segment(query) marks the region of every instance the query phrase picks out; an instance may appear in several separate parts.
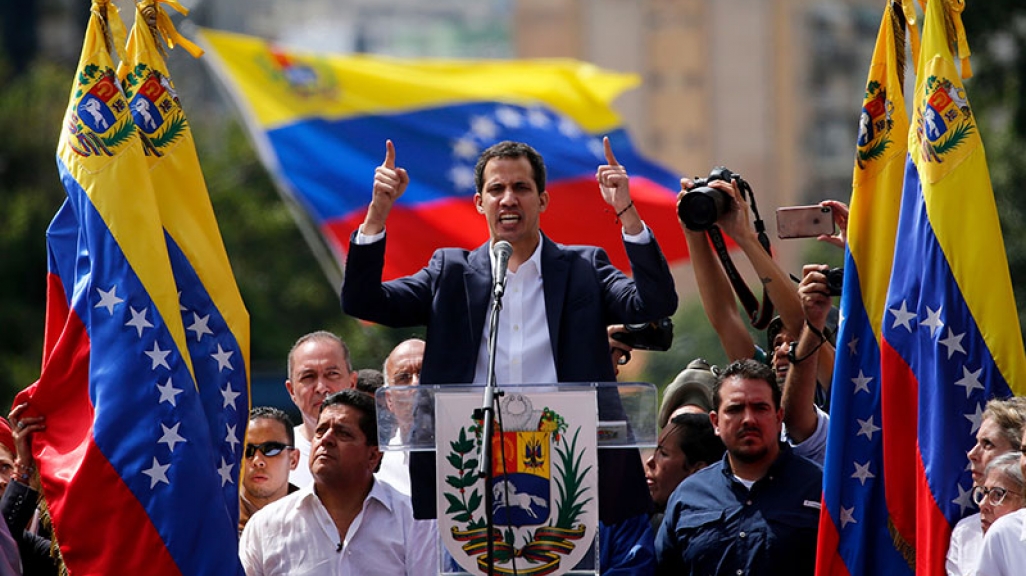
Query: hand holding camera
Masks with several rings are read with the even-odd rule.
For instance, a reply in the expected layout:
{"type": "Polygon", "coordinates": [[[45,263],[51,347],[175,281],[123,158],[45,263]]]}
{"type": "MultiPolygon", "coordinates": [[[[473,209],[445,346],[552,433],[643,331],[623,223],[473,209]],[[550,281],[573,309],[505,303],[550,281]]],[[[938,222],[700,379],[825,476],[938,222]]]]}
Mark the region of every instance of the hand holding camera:
{"type": "Polygon", "coordinates": [[[827,265],[813,264],[803,265],[803,277],[799,285],[798,290],[807,323],[822,331],[832,304],[831,298],[834,294],[831,283],[837,281],[837,271],[840,271],[843,279],[843,269],[829,269],[827,265]]]}

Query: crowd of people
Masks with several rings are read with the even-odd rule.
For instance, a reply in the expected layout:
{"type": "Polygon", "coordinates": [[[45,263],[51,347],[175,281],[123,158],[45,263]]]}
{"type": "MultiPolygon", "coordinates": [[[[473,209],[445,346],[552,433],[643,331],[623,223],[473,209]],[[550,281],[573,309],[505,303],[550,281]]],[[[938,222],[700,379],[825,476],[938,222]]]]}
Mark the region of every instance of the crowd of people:
{"type": "MultiPolygon", "coordinates": [[[[449,560],[439,554],[434,454],[392,450],[410,436],[415,405],[407,386],[484,382],[492,375],[496,384],[614,381],[633,349],[613,336],[627,324],[645,324],[673,315],[678,303],[673,277],[657,242],[630,196],[630,177],[605,140],[605,161],[595,172],[600,193],[618,220],[633,276],[616,269],[600,248],[553,243],[541,230],[541,216],[550,202],[543,158],[526,143],[502,142],[482,152],[475,170],[475,207],[488,224],[489,240],[475,250],[439,249],[419,273],[382,282],[388,214],[411,180],[390,141],[376,174],[365,220],[351,238],[341,299],[345,314],[392,327],[423,327],[424,332],[396,346],[378,368],[354,369],[347,344],[333,332],[315,331],[300,337],[288,353],[286,390],[302,417],[297,425],[279,408],[255,407],[249,416],[240,489],[239,552],[246,574],[434,574],[449,560]],[[502,240],[511,246],[494,348],[490,348],[490,313],[497,263],[493,246],[502,240]]],[[[760,241],[736,181],[716,180],[706,184],[730,199],[716,226],[737,244],[779,313],[766,330],[765,348],[753,338],[737,306],[732,285],[705,232],[681,223],[703,307],[728,360],[721,368],[695,358],[665,388],[659,410],[657,447],[644,455],[636,449],[602,449],[598,455],[599,566],[602,574],[810,574],[814,573],[837,319],[824,264],[805,265],[797,286],[760,241]]],[[[955,526],[946,558],[949,575],[1010,575],[1026,564],[1024,493],[1026,400],[1014,398],[989,401],[969,457],[978,511],[955,526]]],[[[39,488],[30,436],[46,427],[44,417],[28,417],[20,404],[0,426],[0,505],[6,522],[0,526],[0,550],[21,562],[0,565],[0,574],[58,574],[45,531],[35,524],[39,488]]],[[[838,232],[819,239],[844,248],[847,207],[829,200],[838,232]]],[[[609,420],[619,403],[598,398],[599,420],[609,420]]],[[[678,202],[696,186],[685,177],[678,202]]]]}

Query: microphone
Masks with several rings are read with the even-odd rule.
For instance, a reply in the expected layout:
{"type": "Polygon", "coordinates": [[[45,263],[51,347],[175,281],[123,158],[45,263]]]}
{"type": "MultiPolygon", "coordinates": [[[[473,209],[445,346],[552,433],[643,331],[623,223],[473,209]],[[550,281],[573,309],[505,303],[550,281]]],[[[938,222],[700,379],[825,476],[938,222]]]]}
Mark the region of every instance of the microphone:
{"type": "Polygon", "coordinates": [[[492,272],[493,278],[493,292],[496,297],[500,298],[503,296],[506,283],[506,276],[508,267],[508,263],[513,251],[511,244],[508,241],[502,240],[495,243],[492,249],[492,253],[495,261],[492,272]]]}

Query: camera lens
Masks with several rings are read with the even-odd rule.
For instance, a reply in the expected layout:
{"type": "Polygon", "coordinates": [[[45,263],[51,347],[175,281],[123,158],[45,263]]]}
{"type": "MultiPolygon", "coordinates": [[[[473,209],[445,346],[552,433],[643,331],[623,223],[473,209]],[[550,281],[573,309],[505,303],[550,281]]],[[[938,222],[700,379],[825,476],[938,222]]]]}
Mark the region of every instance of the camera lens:
{"type": "Polygon", "coordinates": [[[831,268],[826,273],[827,286],[831,296],[839,296],[842,294],[843,286],[844,268],[831,268]]]}
{"type": "Polygon", "coordinates": [[[706,186],[702,186],[694,189],[682,196],[678,209],[678,214],[681,220],[688,229],[698,231],[705,231],[712,227],[729,208],[731,200],[727,194],[717,189],[706,186]]]}

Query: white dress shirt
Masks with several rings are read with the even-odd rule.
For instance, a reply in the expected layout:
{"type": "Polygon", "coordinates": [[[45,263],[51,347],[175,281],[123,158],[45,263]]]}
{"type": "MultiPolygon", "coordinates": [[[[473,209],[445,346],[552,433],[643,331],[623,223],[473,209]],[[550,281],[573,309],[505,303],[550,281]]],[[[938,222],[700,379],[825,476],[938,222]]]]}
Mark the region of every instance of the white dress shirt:
{"type": "Polygon", "coordinates": [[[979,561],[983,538],[983,534],[980,513],[977,512],[960,520],[956,525],[952,532],[946,557],[945,569],[948,576],[974,576],[979,561]]]}
{"type": "Polygon", "coordinates": [[[361,511],[353,521],[344,538],[340,538],[337,528],[312,487],[304,488],[268,505],[253,515],[242,533],[239,552],[247,576],[351,576],[362,575],[389,576],[424,576],[438,574],[437,525],[432,521],[414,521],[410,499],[383,482],[375,481],[361,511]]]}
{"type": "MultiPolygon", "coordinates": [[[[407,496],[411,496],[411,484],[409,470],[409,450],[383,450],[379,472],[374,473],[376,478],[387,483],[401,493],[407,496]]],[[[401,432],[398,429],[389,442],[389,446],[399,446],[402,441],[400,436],[401,432]]]]}
{"type": "Polygon", "coordinates": [[[295,469],[290,471],[289,478],[289,482],[300,488],[305,488],[313,485],[313,479],[310,469],[309,458],[311,450],[311,442],[303,436],[303,432],[304,425],[300,424],[294,428],[294,441],[295,447],[300,456],[298,465],[295,469]]]}
{"type": "Polygon", "coordinates": [[[979,563],[976,574],[980,576],[1021,576],[1026,568],[1026,509],[1022,509],[1004,516],[995,521],[986,532],[983,540],[979,563]]]}
{"type": "MultiPolygon", "coordinates": [[[[521,264],[516,272],[507,272],[507,283],[503,298],[497,331],[495,366],[496,385],[528,383],[546,384],[558,382],[547,321],[541,264],[541,237],[539,233],[539,243],[529,259],[521,264]]],[[[484,326],[475,369],[474,382],[483,383],[487,381],[489,333],[492,299],[489,297],[489,309],[484,326]]],[[[494,270],[494,253],[490,253],[494,270]]]]}

